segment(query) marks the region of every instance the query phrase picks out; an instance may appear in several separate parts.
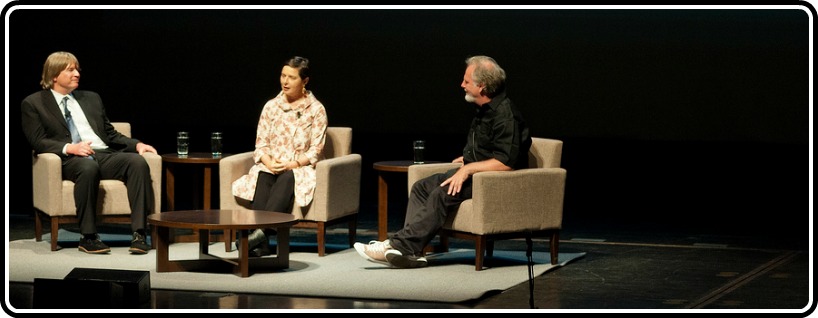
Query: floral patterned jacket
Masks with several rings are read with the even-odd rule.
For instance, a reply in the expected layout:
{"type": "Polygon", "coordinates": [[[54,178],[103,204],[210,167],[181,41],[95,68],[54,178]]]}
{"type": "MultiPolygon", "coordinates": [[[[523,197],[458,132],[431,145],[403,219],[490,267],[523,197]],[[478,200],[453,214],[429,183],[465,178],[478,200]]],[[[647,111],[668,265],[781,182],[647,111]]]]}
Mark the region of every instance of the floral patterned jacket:
{"type": "Polygon", "coordinates": [[[315,164],[323,158],[323,149],[325,144],[328,122],[325,109],[322,103],[310,92],[302,99],[294,104],[287,103],[285,96],[282,92],[266,103],[261,113],[258,125],[253,158],[256,164],[250,169],[248,173],[232,183],[232,195],[252,201],[254,197],[259,171],[271,172],[261,161],[262,156],[269,155],[278,162],[285,162],[294,160],[303,153],[309,159],[310,164],[294,169],[295,192],[295,202],[302,207],[309,205],[313,198],[316,182],[315,164]]]}

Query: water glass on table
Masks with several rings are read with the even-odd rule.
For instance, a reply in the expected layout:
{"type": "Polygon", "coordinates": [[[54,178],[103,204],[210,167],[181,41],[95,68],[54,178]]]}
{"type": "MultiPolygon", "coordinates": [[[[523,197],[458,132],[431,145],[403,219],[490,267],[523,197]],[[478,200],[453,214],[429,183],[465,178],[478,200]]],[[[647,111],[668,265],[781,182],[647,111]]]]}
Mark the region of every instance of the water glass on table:
{"type": "Polygon", "coordinates": [[[212,132],[211,135],[211,152],[213,157],[220,157],[222,154],[223,143],[222,142],[222,133],[220,132],[212,132]]]}
{"type": "Polygon", "coordinates": [[[425,141],[423,140],[416,140],[413,142],[414,154],[414,158],[413,160],[414,164],[423,164],[424,162],[425,141]]]}
{"type": "Polygon", "coordinates": [[[188,132],[187,132],[182,131],[177,133],[177,155],[180,156],[187,156],[189,151],[189,136],[188,132]]]}

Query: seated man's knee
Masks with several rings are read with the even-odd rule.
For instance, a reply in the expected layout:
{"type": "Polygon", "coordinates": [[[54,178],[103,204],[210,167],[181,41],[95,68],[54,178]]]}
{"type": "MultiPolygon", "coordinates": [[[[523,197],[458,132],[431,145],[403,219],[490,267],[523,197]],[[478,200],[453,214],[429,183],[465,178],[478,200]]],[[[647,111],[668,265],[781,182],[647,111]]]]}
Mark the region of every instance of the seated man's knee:
{"type": "Polygon", "coordinates": [[[95,160],[77,160],[76,168],[79,174],[89,176],[100,175],[100,166],[95,160]]]}
{"type": "Polygon", "coordinates": [[[423,183],[420,181],[416,181],[412,186],[411,192],[416,192],[424,189],[423,183]]]}
{"type": "Polygon", "coordinates": [[[149,171],[150,168],[146,160],[140,155],[136,154],[129,157],[128,164],[130,168],[131,169],[149,171]]]}
{"type": "Polygon", "coordinates": [[[441,181],[439,175],[434,175],[421,179],[415,182],[412,186],[411,192],[416,193],[429,193],[436,189],[436,188],[440,188],[441,181]]]}
{"type": "Polygon", "coordinates": [[[439,186],[431,190],[429,196],[432,197],[444,198],[449,195],[448,194],[448,186],[441,187],[439,186]]]}

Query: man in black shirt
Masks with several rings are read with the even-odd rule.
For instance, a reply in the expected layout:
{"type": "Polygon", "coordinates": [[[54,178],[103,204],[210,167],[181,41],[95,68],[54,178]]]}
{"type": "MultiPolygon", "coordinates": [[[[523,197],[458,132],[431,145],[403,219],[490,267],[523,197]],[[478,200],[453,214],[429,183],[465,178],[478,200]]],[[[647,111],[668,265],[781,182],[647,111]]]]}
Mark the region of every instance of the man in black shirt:
{"type": "Polygon", "coordinates": [[[529,132],[522,115],[505,93],[505,71],[489,56],[474,56],[466,60],[467,66],[461,86],[465,92],[465,100],[476,105],[476,113],[471,125],[463,155],[453,160],[454,163],[463,163],[461,167],[420,180],[413,185],[408,203],[405,226],[385,241],[373,241],[368,244],[355,243],[355,248],[360,255],[370,261],[402,268],[424,267],[428,264],[422,250],[435,236],[446,220],[448,213],[457,209],[462,202],[472,197],[472,174],[484,171],[508,171],[528,167],[528,153],[531,143],[529,132]]]}

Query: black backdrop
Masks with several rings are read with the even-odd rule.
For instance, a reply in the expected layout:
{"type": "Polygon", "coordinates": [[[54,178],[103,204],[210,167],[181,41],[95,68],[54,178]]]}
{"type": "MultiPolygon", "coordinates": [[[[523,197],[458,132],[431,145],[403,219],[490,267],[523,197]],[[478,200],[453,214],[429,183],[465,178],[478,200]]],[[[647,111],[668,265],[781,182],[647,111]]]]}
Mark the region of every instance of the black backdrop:
{"type": "MultiPolygon", "coordinates": [[[[493,57],[507,70],[509,94],[525,113],[534,136],[564,140],[563,165],[568,171],[564,226],[572,226],[572,220],[629,220],[636,226],[673,228],[706,225],[717,231],[769,228],[807,234],[810,210],[795,204],[806,191],[795,180],[809,169],[797,168],[796,153],[810,149],[809,25],[811,13],[806,6],[789,9],[695,9],[691,10],[621,9],[569,10],[547,9],[217,9],[59,9],[7,7],[7,154],[7,177],[13,198],[7,197],[7,213],[31,214],[30,150],[20,129],[20,101],[37,90],[44,60],[52,51],[65,50],[76,54],[82,66],[80,89],[100,92],[112,121],[131,121],[134,135],[164,153],[174,152],[174,133],[183,129],[192,132],[192,151],[207,151],[209,131],[223,131],[226,154],[252,150],[258,116],[264,103],[279,91],[278,77],[282,61],[296,54],[310,58],[313,72],[309,87],[327,108],[330,125],[353,127],[353,151],[364,156],[361,213],[376,213],[376,178],[371,164],[376,161],[410,159],[412,139],[427,139],[428,159],[449,161],[460,153],[473,107],[464,101],[460,86],[466,57],[483,53],[493,57]]],[[[407,195],[401,188],[391,198],[407,195]]]]}

